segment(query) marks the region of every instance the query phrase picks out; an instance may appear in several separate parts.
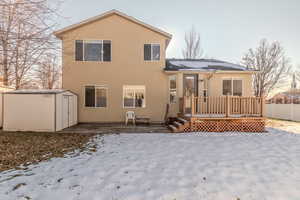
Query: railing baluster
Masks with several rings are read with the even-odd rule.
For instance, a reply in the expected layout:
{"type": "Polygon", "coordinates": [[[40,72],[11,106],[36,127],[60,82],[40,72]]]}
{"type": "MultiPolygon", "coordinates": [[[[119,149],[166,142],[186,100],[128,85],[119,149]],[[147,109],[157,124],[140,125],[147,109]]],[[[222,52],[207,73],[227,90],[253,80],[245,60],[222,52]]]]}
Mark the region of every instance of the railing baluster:
{"type": "Polygon", "coordinates": [[[180,112],[185,114],[187,108],[191,108],[191,115],[197,114],[204,115],[224,115],[228,117],[233,114],[234,115],[250,116],[253,115],[258,116],[263,116],[264,109],[263,104],[264,102],[263,97],[242,97],[230,96],[212,97],[214,96],[206,97],[202,96],[196,97],[192,95],[188,97],[185,96],[179,100],[180,112]]]}

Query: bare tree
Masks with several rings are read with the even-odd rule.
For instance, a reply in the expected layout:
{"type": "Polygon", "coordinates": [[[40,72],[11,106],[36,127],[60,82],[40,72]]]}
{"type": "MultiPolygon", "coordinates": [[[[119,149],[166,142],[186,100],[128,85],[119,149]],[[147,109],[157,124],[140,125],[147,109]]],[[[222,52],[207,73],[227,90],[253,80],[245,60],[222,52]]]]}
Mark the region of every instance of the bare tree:
{"type": "Polygon", "coordinates": [[[201,58],[203,55],[203,51],[201,47],[201,41],[200,34],[196,32],[195,28],[193,27],[192,26],[191,30],[185,33],[185,37],[184,42],[185,40],[185,46],[182,51],[182,54],[185,59],[194,59],[201,58]]]}
{"type": "Polygon", "coordinates": [[[293,70],[292,73],[295,77],[297,83],[297,81],[300,81],[300,66],[299,64],[296,68],[296,69],[293,70]]]}
{"type": "Polygon", "coordinates": [[[259,71],[259,73],[255,74],[253,83],[254,87],[254,91],[256,96],[268,95],[274,88],[282,85],[288,74],[291,68],[290,62],[286,55],[283,46],[278,42],[273,42],[270,44],[266,39],[262,39],[259,44],[259,46],[255,49],[249,49],[247,53],[243,56],[242,60],[242,64],[248,67],[259,71]]]}
{"type": "Polygon", "coordinates": [[[41,88],[47,89],[60,88],[60,83],[62,71],[61,73],[61,65],[60,65],[56,54],[46,54],[41,60],[41,61],[39,64],[39,66],[36,71],[36,75],[38,83],[43,87],[41,88]]]}
{"type": "Polygon", "coordinates": [[[0,57],[2,62],[1,74],[3,77],[3,85],[12,85],[17,89],[21,88],[29,82],[32,76],[32,71],[40,59],[46,52],[53,51],[57,48],[56,43],[57,42],[52,35],[52,31],[56,25],[55,20],[56,12],[57,8],[54,3],[58,3],[58,1],[40,0],[0,0],[0,57]]]}

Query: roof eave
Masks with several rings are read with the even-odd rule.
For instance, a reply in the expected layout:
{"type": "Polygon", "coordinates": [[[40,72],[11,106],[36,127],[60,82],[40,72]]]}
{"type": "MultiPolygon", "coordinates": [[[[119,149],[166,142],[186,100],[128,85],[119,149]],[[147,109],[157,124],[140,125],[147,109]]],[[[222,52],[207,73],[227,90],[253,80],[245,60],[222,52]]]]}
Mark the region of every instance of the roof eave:
{"type": "Polygon", "coordinates": [[[260,72],[258,71],[230,71],[220,70],[216,70],[208,71],[196,69],[194,70],[179,69],[179,70],[176,69],[172,70],[168,69],[164,69],[165,72],[168,73],[172,73],[176,72],[179,73],[184,72],[193,73],[191,72],[198,73],[227,73],[242,74],[240,73],[245,74],[255,74],[260,72]]]}
{"type": "Polygon", "coordinates": [[[170,40],[172,39],[172,34],[166,32],[151,25],[145,23],[133,17],[126,15],[126,14],[114,9],[109,11],[108,11],[100,15],[84,20],[80,22],[66,27],[59,30],[53,32],[53,33],[57,38],[61,39],[63,34],[66,32],[82,26],[108,16],[113,15],[111,14],[116,14],[129,20],[140,25],[149,29],[164,36],[170,40]]]}

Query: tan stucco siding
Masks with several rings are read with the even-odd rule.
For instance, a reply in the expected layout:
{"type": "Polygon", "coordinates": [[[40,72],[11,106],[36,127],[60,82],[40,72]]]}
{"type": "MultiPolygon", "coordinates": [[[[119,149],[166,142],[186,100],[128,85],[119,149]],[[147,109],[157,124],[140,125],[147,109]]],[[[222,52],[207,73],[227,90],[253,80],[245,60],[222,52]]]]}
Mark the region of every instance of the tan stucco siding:
{"type": "Polygon", "coordinates": [[[213,75],[208,82],[208,95],[211,96],[222,96],[223,80],[224,79],[232,78],[233,79],[240,79],[242,80],[243,88],[243,96],[253,96],[252,85],[252,74],[248,73],[250,74],[240,73],[241,74],[235,73],[230,73],[232,74],[226,73],[215,73],[217,74],[213,74],[213,75]]]}
{"type": "Polygon", "coordinates": [[[123,121],[125,112],[129,110],[135,111],[137,115],[145,115],[150,117],[152,121],[162,121],[164,116],[165,108],[168,101],[167,82],[168,77],[164,74],[163,69],[165,65],[165,50],[166,38],[159,34],[116,15],[111,16],[68,32],[63,37],[63,88],[68,89],[78,94],[79,114],[79,122],[108,122],[123,121]],[[74,50],[75,40],[86,40],[111,40],[112,48],[112,62],[76,62],[74,50]],[[146,108],[141,108],[127,109],[123,108],[123,85],[144,85],[146,88],[146,108]],[[84,85],[105,85],[108,89],[108,99],[106,108],[88,108],[84,106],[84,85]],[[160,61],[149,62],[144,60],[143,46],[147,43],[159,43],[161,47],[161,57],[160,61]]]}

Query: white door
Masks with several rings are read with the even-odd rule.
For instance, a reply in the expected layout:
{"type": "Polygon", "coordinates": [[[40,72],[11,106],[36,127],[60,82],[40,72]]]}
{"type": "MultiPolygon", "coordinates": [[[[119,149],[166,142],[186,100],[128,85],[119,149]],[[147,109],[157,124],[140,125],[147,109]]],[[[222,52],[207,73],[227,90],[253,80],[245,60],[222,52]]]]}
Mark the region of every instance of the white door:
{"type": "Polygon", "coordinates": [[[69,108],[69,118],[68,116],[69,120],[69,126],[73,126],[74,124],[74,97],[72,96],[68,96],[69,108]]]}
{"type": "Polygon", "coordinates": [[[65,95],[63,95],[62,111],[62,128],[66,128],[69,127],[69,109],[70,111],[69,104],[69,96],[65,95]]]}

